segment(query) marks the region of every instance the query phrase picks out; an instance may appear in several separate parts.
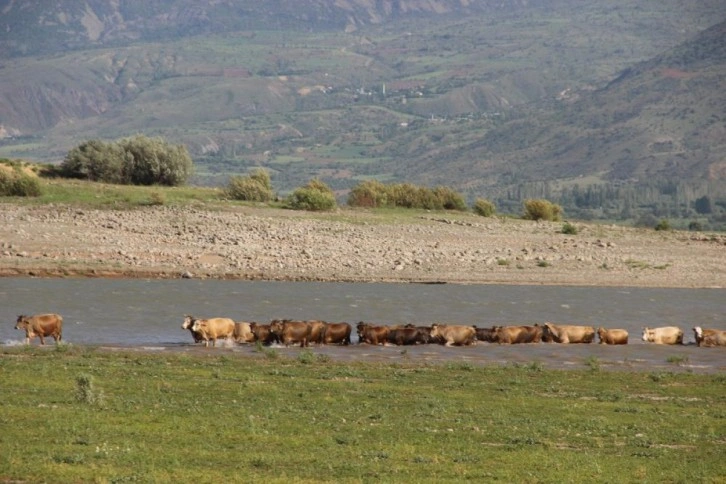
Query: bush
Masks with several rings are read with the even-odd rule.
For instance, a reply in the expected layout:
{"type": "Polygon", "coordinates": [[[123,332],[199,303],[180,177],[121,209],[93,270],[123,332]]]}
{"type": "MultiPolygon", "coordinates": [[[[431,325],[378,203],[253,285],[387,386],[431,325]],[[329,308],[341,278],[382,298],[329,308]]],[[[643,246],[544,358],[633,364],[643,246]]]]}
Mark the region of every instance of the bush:
{"type": "Polygon", "coordinates": [[[688,230],[691,231],[701,231],[703,230],[703,226],[700,222],[696,221],[691,221],[688,226],[688,230]]]}
{"type": "Polygon", "coordinates": [[[463,197],[452,189],[444,186],[434,188],[433,193],[437,207],[436,208],[440,207],[447,210],[465,211],[467,208],[466,203],[463,197]]]}
{"type": "Polygon", "coordinates": [[[237,200],[260,202],[268,202],[274,198],[269,175],[265,169],[257,169],[248,176],[234,176],[230,178],[226,191],[227,195],[231,198],[237,200]]]}
{"type": "Polygon", "coordinates": [[[494,203],[488,200],[480,198],[477,198],[473,206],[473,211],[477,214],[484,217],[489,217],[493,216],[496,212],[496,207],[494,203]]]}
{"type": "Polygon", "coordinates": [[[23,172],[17,168],[0,169],[0,196],[20,196],[33,197],[40,196],[42,191],[38,178],[23,172]]]}
{"type": "Polygon", "coordinates": [[[561,233],[571,235],[575,235],[579,232],[578,231],[576,226],[568,222],[565,222],[562,227],[561,233]]]}
{"type": "Polygon", "coordinates": [[[366,180],[353,187],[349,194],[347,204],[353,207],[361,207],[376,208],[388,206],[389,201],[388,188],[381,182],[377,180],[366,180]]]}
{"type": "Polygon", "coordinates": [[[287,198],[285,206],[289,208],[299,210],[318,211],[333,210],[337,205],[335,196],[331,189],[324,183],[314,178],[304,186],[298,188],[287,198]]]}
{"type": "Polygon", "coordinates": [[[528,199],[524,201],[524,213],[523,218],[530,220],[537,220],[556,221],[560,220],[562,212],[562,207],[545,199],[528,199]]]}
{"type": "Polygon", "coordinates": [[[60,171],[63,176],[112,183],[142,185],[158,185],[176,186],[183,185],[192,173],[193,163],[184,145],[171,146],[161,138],[149,138],[142,135],[138,136],[108,143],[98,140],[87,141],[69,151],[61,165],[60,171]]]}
{"type": "Polygon", "coordinates": [[[662,219],[654,227],[656,231],[666,231],[671,230],[671,228],[670,224],[667,219],[662,219]]]}

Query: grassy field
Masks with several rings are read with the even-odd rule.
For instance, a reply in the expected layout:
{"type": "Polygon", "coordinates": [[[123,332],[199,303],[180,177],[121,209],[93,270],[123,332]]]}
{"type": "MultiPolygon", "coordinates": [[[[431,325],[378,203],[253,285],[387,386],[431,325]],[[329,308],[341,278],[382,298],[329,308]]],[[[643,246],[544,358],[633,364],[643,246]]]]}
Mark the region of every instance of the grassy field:
{"type": "Polygon", "coordinates": [[[104,351],[92,348],[62,346],[55,348],[4,348],[0,354],[0,376],[3,398],[0,407],[0,481],[109,482],[220,482],[224,481],[273,482],[433,482],[452,481],[557,482],[725,482],[726,400],[724,375],[582,371],[544,371],[538,365],[482,367],[458,363],[440,365],[342,364],[307,351],[288,359],[271,350],[261,351],[257,359],[211,351],[196,355],[104,351]]]}

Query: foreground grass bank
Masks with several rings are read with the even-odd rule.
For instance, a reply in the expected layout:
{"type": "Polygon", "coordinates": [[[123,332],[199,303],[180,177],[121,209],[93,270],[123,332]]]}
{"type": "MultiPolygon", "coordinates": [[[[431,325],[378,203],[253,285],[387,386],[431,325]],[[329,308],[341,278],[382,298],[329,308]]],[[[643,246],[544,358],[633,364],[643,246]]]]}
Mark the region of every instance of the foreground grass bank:
{"type": "Polygon", "coordinates": [[[726,396],[724,375],[579,371],[542,371],[540,367],[479,367],[461,363],[445,365],[340,364],[306,353],[293,360],[262,352],[259,359],[215,354],[192,355],[105,351],[62,346],[58,349],[11,348],[0,351],[0,377],[3,395],[0,407],[0,481],[199,482],[247,481],[271,482],[444,481],[562,482],[721,482],[726,472],[726,396]]]}

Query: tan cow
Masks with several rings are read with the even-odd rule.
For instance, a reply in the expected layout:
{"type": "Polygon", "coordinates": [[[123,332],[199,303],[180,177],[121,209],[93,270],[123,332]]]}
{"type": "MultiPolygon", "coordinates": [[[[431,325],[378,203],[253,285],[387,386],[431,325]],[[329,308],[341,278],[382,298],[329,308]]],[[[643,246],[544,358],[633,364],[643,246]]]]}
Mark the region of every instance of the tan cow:
{"type": "Polygon", "coordinates": [[[493,333],[491,338],[493,342],[496,342],[500,344],[513,344],[534,343],[538,343],[542,341],[543,328],[537,324],[533,326],[494,326],[492,329],[493,333]]]}
{"type": "Polygon", "coordinates": [[[642,340],[648,342],[659,344],[683,344],[683,332],[680,328],[673,326],[668,327],[648,328],[647,327],[643,329],[642,340]]]}
{"type": "Polygon", "coordinates": [[[31,316],[22,315],[18,316],[15,327],[16,330],[19,329],[25,330],[26,334],[25,344],[30,344],[31,339],[37,336],[40,340],[41,345],[45,344],[44,338],[48,336],[52,336],[56,344],[62,340],[62,327],[63,319],[59,314],[42,314],[31,316]]]}
{"type": "Polygon", "coordinates": [[[323,329],[322,340],[322,344],[333,344],[350,345],[351,341],[350,337],[352,330],[351,325],[345,322],[340,323],[327,323],[323,329]]]}
{"type": "Polygon", "coordinates": [[[275,319],[270,324],[270,332],[275,335],[283,345],[287,346],[299,343],[301,347],[307,347],[311,328],[306,321],[290,320],[283,320],[275,319]]]}
{"type": "Polygon", "coordinates": [[[458,346],[465,345],[471,345],[476,343],[476,331],[473,326],[455,325],[443,325],[434,323],[431,327],[431,338],[436,341],[440,342],[446,346],[450,346],[454,345],[458,346]]]}
{"type": "Polygon", "coordinates": [[[235,322],[235,326],[233,334],[233,338],[235,342],[240,343],[251,343],[255,341],[255,336],[252,331],[251,327],[251,323],[247,322],[235,322]]]}
{"type": "Polygon", "coordinates": [[[598,335],[600,344],[617,345],[621,345],[628,344],[628,332],[623,329],[607,329],[600,327],[596,330],[598,335]]]}
{"type": "Polygon", "coordinates": [[[714,329],[702,329],[699,325],[693,328],[696,343],[699,347],[726,346],[726,331],[714,329]]]}
{"type": "Polygon", "coordinates": [[[322,321],[316,320],[309,320],[305,322],[309,325],[309,331],[308,342],[315,344],[323,344],[323,333],[326,323],[322,321]]]}
{"type": "Polygon", "coordinates": [[[192,328],[191,328],[193,332],[198,334],[205,343],[205,346],[208,347],[211,340],[212,346],[216,346],[216,339],[224,339],[229,340],[234,336],[235,324],[233,320],[229,318],[219,318],[201,319],[190,317],[193,321],[192,328]]]}
{"type": "Polygon", "coordinates": [[[595,332],[593,327],[588,326],[568,325],[556,325],[548,322],[543,325],[543,331],[542,340],[546,342],[550,342],[566,344],[583,343],[591,343],[594,339],[595,332]]]}

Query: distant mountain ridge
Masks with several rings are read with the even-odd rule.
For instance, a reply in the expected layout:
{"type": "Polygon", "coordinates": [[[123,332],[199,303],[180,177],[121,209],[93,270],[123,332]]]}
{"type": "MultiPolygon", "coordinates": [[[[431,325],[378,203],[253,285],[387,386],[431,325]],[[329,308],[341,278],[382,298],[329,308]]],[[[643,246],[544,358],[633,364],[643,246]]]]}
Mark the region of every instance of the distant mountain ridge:
{"type": "Polygon", "coordinates": [[[229,176],[260,166],[270,169],[275,187],[284,192],[317,176],[342,193],[363,178],[454,186],[470,197],[525,193],[531,183],[549,193],[550,186],[596,183],[634,184],[652,180],[703,183],[687,201],[718,188],[726,178],[726,4],[717,0],[644,0],[607,2],[566,0],[303,0],[251,1],[196,0],[51,2],[0,0],[0,157],[17,157],[58,162],[73,145],[90,138],[112,139],[141,133],[188,145],[198,167],[198,183],[223,184],[229,176]]]}

